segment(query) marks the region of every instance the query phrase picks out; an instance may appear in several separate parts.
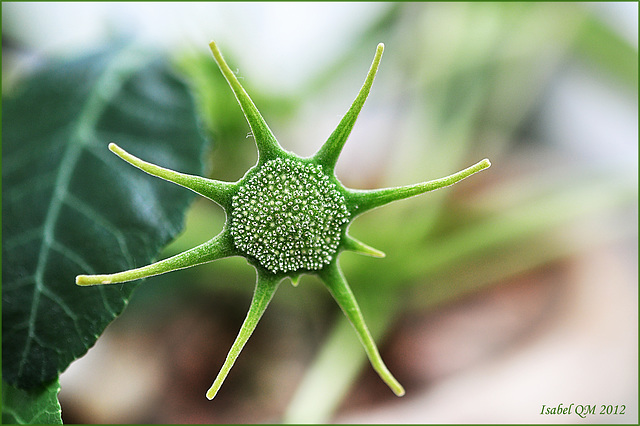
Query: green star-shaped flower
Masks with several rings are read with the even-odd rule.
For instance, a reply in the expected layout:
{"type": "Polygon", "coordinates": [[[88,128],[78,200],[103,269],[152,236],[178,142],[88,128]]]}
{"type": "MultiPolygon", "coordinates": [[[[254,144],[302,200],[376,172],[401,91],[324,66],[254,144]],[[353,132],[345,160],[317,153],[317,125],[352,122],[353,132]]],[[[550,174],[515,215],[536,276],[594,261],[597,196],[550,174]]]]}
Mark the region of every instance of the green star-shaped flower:
{"type": "Polygon", "coordinates": [[[124,160],[148,173],[185,187],[217,203],[225,210],[227,219],[222,231],[210,240],[185,252],[147,266],[109,275],[80,275],[75,278],[78,285],[90,285],[126,282],[204,263],[230,256],[243,256],[257,271],[256,289],[246,318],[216,379],[206,395],[210,399],[214,398],[242,349],[255,328],[281,281],[289,277],[295,287],[302,274],[315,274],[322,280],[354,327],[375,370],[396,395],[401,396],[406,392],[389,371],[382,360],[353,294],[339,266],[338,255],[346,250],[383,258],[383,253],[359,241],[347,233],[350,222],[364,212],[389,203],[453,184],[491,165],[487,159],[450,176],[428,182],[394,188],[371,190],[355,190],[344,187],[334,174],[336,162],[369,93],[382,56],[384,45],[379,44],[372,64],[360,92],[336,129],[314,156],[302,158],[282,148],[248,95],[223,58],[215,43],[211,41],[210,46],[216,61],[234,93],[249,124],[258,149],[258,162],[239,181],[232,183],[179,173],[143,161],[112,143],[108,148],[124,160]]]}

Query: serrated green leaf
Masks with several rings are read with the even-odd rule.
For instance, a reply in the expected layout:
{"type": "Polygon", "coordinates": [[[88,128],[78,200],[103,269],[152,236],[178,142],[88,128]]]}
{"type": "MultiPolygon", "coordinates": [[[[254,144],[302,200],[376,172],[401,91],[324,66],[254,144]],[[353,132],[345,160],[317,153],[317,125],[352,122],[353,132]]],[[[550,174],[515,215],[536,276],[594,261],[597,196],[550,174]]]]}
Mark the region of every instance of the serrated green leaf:
{"type": "Polygon", "coordinates": [[[28,391],[17,388],[3,381],[2,386],[2,424],[62,424],[61,413],[61,407],[57,398],[60,388],[59,380],[55,380],[50,383],[35,388],[28,391]]]}
{"type": "Polygon", "coordinates": [[[110,322],[122,311],[136,284],[82,288],[75,285],[74,279],[77,274],[117,271],[147,264],[182,229],[184,213],[193,196],[190,192],[169,183],[153,179],[123,162],[106,148],[113,140],[132,152],[157,163],[187,173],[201,174],[204,141],[199,131],[192,100],[188,89],[172,72],[168,64],[156,56],[129,47],[105,51],[75,60],[55,63],[27,78],[3,101],[2,204],[2,345],[3,379],[25,390],[54,379],[74,360],[84,354],[110,322]]]}

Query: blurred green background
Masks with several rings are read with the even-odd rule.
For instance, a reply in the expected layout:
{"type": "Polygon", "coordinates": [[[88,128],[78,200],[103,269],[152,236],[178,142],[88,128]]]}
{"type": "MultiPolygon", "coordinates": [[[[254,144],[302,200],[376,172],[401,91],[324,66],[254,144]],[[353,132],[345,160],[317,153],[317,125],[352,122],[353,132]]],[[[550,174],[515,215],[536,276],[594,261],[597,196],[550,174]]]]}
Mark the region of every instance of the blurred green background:
{"type": "MultiPolygon", "coordinates": [[[[207,43],[214,38],[283,146],[301,155],[311,155],[323,143],[357,94],[378,42],[385,42],[385,53],[373,89],[338,164],[337,175],[350,188],[375,188],[407,184],[446,176],[487,156],[493,167],[454,187],[398,203],[361,216],[350,229],[354,236],[388,254],[383,260],[344,254],[340,260],[390,370],[408,391],[398,400],[374,374],[355,335],[324,288],[314,278],[304,277],[298,287],[282,286],[215,401],[209,403],[203,395],[219,369],[245,315],[253,289],[254,271],[241,259],[229,259],[147,280],[136,292],[124,314],[112,324],[85,357],[75,362],[61,377],[63,420],[74,423],[237,423],[270,422],[462,423],[585,422],[579,416],[540,416],[542,405],[601,404],[626,405],[625,416],[595,416],[592,422],[638,422],[638,268],[637,264],[638,102],[638,3],[3,3],[3,90],[28,67],[50,56],[75,55],[123,35],[167,53],[193,88],[211,144],[207,167],[212,178],[236,181],[256,160],[255,146],[241,112],[209,53],[207,43]]],[[[194,246],[217,234],[225,220],[221,209],[206,200],[197,200],[188,214],[186,231],[164,252],[163,257],[194,246]]]]}

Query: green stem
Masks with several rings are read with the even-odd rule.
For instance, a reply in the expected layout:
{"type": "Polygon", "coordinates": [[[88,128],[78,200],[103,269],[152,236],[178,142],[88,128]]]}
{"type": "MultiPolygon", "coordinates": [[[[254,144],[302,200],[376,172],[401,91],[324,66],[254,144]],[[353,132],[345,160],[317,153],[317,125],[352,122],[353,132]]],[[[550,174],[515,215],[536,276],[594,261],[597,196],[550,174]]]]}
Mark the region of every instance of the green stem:
{"type": "Polygon", "coordinates": [[[252,334],[266,309],[276,290],[283,276],[279,276],[258,272],[256,287],[255,292],[249,310],[238,335],[231,348],[221,369],[209,390],[207,391],[206,396],[209,400],[213,399],[216,395],[234,364],[241,351],[252,334]]]}
{"type": "Polygon", "coordinates": [[[161,167],[145,161],[129,153],[114,143],[110,143],[109,148],[111,151],[127,162],[149,174],[179,185],[191,190],[225,207],[230,205],[231,201],[231,192],[235,188],[235,184],[210,179],[198,176],[185,174],[161,167]]]}
{"type": "Polygon", "coordinates": [[[323,165],[327,172],[333,172],[339,156],[353,128],[357,118],[367,98],[371,88],[380,63],[384,48],[384,44],[380,43],[377,47],[373,62],[361,89],[359,93],[348,111],[344,116],[337,127],[324,144],[315,155],[315,160],[319,163],[323,165]]]}
{"type": "Polygon", "coordinates": [[[401,384],[392,375],[384,363],[380,355],[376,345],[366,324],[357,302],[337,262],[334,262],[321,271],[320,275],[334,298],[349,320],[356,331],[364,347],[366,353],[374,369],[382,379],[391,389],[397,396],[403,396],[405,391],[401,384]]]}
{"type": "MultiPolygon", "coordinates": [[[[281,421],[286,424],[330,424],[333,415],[354,385],[358,375],[367,362],[367,357],[359,340],[353,338],[353,327],[345,316],[338,318],[321,347],[320,351],[305,373],[288,406],[281,421]]],[[[399,297],[386,291],[382,297],[384,308],[380,307],[380,300],[374,301],[369,298],[360,299],[360,305],[371,313],[367,316],[368,327],[373,337],[380,338],[392,327],[394,317],[397,313],[399,308],[399,297]]],[[[377,296],[381,296],[378,291],[377,296]]]]}
{"type": "Polygon", "coordinates": [[[215,59],[220,69],[232,90],[247,120],[250,127],[257,146],[259,157],[262,160],[276,158],[278,153],[283,151],[269,127],[250,97],[240,83],[234,73],[229,67],[222,55],[215,42],[211,41],[209,45],[215,59]]]}
{"type": "Polygon", "coordinates": [[[112,274],[100,275],[78,275],[76,278],[76,284],[82,286],[119,283],[135,280],[152,276],[205,263],[235,254],[235,250],[229,234],[224,231],[208,241],[196,247],[161,261],[142,267],[112,274]]]}
{"type": "Polygon", "coordinates": [[[489,167],[491,164],[488,159],[484,159],[470,167],[446,177],[422,183],[400,187],[371,190],[354,190],[348,189],[349,192],[348,201],[351,207],[349,212],[354,216],[374,208],[382,206],[395,201],[411,197],[452,185],[476,173],[489,167]]]}

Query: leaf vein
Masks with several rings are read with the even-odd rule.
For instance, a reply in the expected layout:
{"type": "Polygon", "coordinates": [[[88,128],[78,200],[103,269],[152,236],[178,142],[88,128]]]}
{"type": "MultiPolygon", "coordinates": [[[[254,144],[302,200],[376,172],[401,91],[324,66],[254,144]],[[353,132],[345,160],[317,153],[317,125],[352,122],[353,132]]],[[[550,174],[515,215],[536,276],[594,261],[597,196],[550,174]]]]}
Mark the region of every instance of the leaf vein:
{"type": "Polygon", "coordinates": [[[38,227],[36,228],[28,229],[13,236],[2,242],[3,250],[11,250],[38,239],[42,237],[43,231],[43,227],[38,227]]]}
{"type": "Polygon", "coordinates": [[[133,264],[133,259],[130,253],[126,240],[123,235],[114,224],[109,221],[106,217],[89,205],[72,194],[68,194],[65,200],[66,205],[72,208],[94,222],[95,224],[100,226],[114,236],[123,255],[131,267],[133,264]]]}
{"type": "Polygon", "coordinates": [[[54,232],[55,226],[59,218],[64,199],[70,184],[72,173],[78,164],[83,144],[89,144],[93,139],[94,130],[100,117],[108,105],[109,101],[119,92],[121,88],[134,72],[146,62],[146,56],[137,54],[134,49],[127,49],[118,55],[97,79],[82,108],[81,112],[74,122],[68,123],[72,131],[61,160],[55,173],[54,195],[49,204],[44,222],[43,233],[44,237],[39,250],[35,275],[35,285],[30,306],[30,319],[29,328],[25,345],[20,355],[20,360],[16,375],[21,376],[28,359],[28,355],[36,338],[35,332],[40,302],[40,297],[45,288],[44,275],[49,260],[49,250],[55,238],[54,232]]]}

